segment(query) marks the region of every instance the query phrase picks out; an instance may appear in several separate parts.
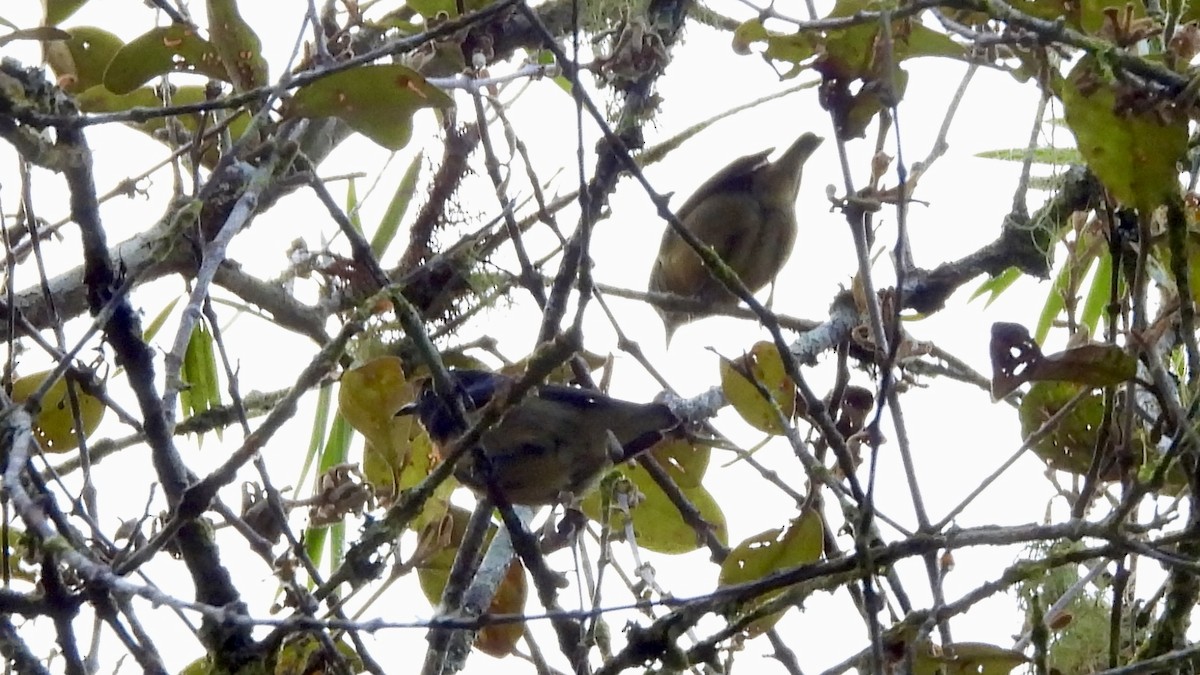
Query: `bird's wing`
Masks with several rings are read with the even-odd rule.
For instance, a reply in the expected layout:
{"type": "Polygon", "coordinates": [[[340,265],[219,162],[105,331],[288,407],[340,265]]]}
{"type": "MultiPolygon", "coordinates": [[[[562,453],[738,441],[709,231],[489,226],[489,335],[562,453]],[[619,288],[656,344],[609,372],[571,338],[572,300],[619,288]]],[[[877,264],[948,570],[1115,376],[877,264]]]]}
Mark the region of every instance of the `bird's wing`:
{"type": "MultiPolygon", "coordinates": [[[[690,211],[685,223],[696,237],[712,248],[718,256],[736,271],[743,271],[754,262],[742,259],[755,253],[753,247],[737,246],[739,240],[755,241],[762,226],[763,215],[758,205],[746,199],[744,193],[720,192],[712,195],[690,211]]],[[[723,291],[723,287],[707,270],[700,259],[683,239],[671,231],[662,243],[651,278],[651,290],[669,292],[696,298],[716,301],[724,300],[726,304],[737,302],[723,291]]]]}
{"type": "Polygon", "coordinates": [[[689,289],[694,289],[706,273],[700,260],[686,243],[669,226],[664,236],[652,270],[649,286],[650,291],[687,295],[689,289]]]}
{"type": "Polygon", "coordinates": [[[573,387],[554,385],[544,385],[538,389],[538,398],[545,402],[578,410],[578,425],[588,433],[594,429],[611,430],[623,445],[649,432],[656,432],[675,427],[679,421],[666,405],[658,403],[637,403],[613,398],[599,393],[573,387]]]}
{"type": "Polygon", "coordinates": [[[514,383],[512,378],[502,374],[485,371],[466,369],[452,369],[450,373],[453,381],[466,393],[476,408],[486,405],[496,393],[500,387],[514,383]]]}
{"type": "Polygon", "coordinates": [[[714,193],[727,191],[739,187],[743,182],[748,180],[749,174],[755,169],[765,164],[769,155],[773,152],[773,147],[759,152],[738,158],[712,176],[693,192],[690,196],[676,212],[677,217],[682,221],[687,218],[690,213],[706,196],[714,193]]]}
{"type": "MultiPolygon", "coordinates": [[[[728,260],[733,250],[733,240],[728,237],[728,231],[738,228],[724,228],[722,232],[696,232],[693,223],[713,219],[697,218],[697,209],[723,209],[736,208],[737,200],[731,203],[720,199],[723,193],[744,193],[749,190],[750,175],[755,170],[765,165],[773,149],[767,149],[734,160],[699,186],[676,212],[677,217],[700,239],[714,248],[723,259],[728,260]]],[[[653,291],[704,297],[693,292],[714,282],[700,260],[668,224],[660,245],[660,251],[652,271],[649,288],[653,291]]],[[[716,222],[724,224],[730,219],[718,218],[716,222]]],[[[730,215],[734,219],[744,218],[744,214],[730,215]]]]}

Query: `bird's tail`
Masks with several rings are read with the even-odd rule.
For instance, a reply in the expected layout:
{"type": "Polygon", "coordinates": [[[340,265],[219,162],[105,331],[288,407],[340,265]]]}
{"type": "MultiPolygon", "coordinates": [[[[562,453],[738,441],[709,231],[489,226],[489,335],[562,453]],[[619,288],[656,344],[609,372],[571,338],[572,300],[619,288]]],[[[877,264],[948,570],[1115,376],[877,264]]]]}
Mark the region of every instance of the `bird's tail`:
{"type": "Polygon", "coordinates": [[[623,451],[621,461],[630,459],[653,446],[667,434],[680,426],[681,420],[663,403],[652,403],[648,404],[629,404],[637,406],[621,412],[619,416],[624,418],[609,425],[615,432],[619,431],[618,439],[623,451]]]}

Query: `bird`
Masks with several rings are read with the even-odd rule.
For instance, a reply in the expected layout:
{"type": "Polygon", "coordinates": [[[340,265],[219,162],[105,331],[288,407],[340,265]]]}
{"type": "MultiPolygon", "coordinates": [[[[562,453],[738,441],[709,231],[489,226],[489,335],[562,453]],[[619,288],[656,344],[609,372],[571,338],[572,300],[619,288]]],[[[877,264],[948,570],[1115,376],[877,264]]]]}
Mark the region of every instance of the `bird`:
{"type": "MultiPolygon", "coordinates": [[[[486,460],[494,485],[512,504],[533,506],[557,503],[564,495],[585,496],[613,466],[648,449],[681,421],[662,403],[637,403],[613,398],[596,391],[562,385],[544,384],[536,387],[481,436],[478,446],[486,460]],[[609,430],[621,446],[621,455],[614,456],[609,449],[609,430]]],[[[439,457],[445,459],[444,448],[467,429],[457,422],[449,403],[434,390],[431,381],[425,381],[414,401],[402,407],[396,415],[415,414],[430,438],[439,457]]],[[[516,379],[499,373],[468,369],[449,369],[450,379],[469,410],[481,408],[504,388],[514,385],[516,379]]],[[[487,496],[488,477],[472,451],[464,455],[453,472],[458,480],[479,495],[487,496]]]]}
{"type": "MultiPolygon", "coordinates": [[[[737,159],[708,179],[685,201],[676,214],[683,227],[713,249],[752,293],[773,281],[791,253],[797,234],[795,206],[804,163],[824,140],[813,133],[803,133],[774,163],[767,159],[773,148],[737,159]]],[[[668,224],[650,275],[649,288],[650,292],[667,293],[705,302],[705,308],[689,312],[656,308],[664,324],[667,345],[677,329],[689,321],[735,307],[739,300],[710,274],[695,251],[668,224]]]]}

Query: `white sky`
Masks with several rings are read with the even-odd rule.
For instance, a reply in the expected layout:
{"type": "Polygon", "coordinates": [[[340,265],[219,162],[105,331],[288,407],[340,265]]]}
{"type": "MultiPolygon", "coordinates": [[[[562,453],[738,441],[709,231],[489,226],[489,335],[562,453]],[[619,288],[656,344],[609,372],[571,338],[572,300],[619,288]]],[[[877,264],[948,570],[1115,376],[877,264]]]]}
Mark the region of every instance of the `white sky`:
{"type": "MultiPolygon", "coordinates": [[[[819,321],[837,289],[849,285],[855,268],[852,244],[843,217],[829,211],[825,187],[832,182],[843,194],[829,119],[811,89],[719,123],[646,173],[661,192],[674,192],[676,206],[707,176],[737,155],[788,144],[804,129],[829,138],[806,168],[800,199],[801,233],[794,254],[780,278],[775,310],[819,321]]],[[[929,266],[961,256],[995,237],[1016,185],[1017,165],[974,158],[977,152],[1025,145],[1038,92],[1001,74],[982,70],[968,93],[949,139],[951,149],[923,179],[908,221],[918,264],[929,266]]],[[[924,498],[934,521],[957,503],[1021,443],[1013,414],[1006,406],[991,404],[985,392],[945,381],[905,395],[906,411],[924,498]]],[[[660,86],[664,106],[646,131],[650,144],[751,98],[785,87],[758,58],[732,56],[725,37],[693,24],[660,86]]],[[[735,356],[766,333],[753,323],[711,319],[683,327],[665,354],[658,319],[648,306],[613,298],[610,303],[650,357],[683,395],[698,393],[717,381],[717,355],[735,356]]],[[[611,202],[612,217],[597,227],[593,251],[597,281],[642,290],[663,228],[641,189],[626,179],[611,202]]],[[[956,295],[949,311],[907,326],[916,338],[933,340],[986,374],[990,324],[1001,319],[1032,324],[1049,285],[1023,281],[989,309],[956,295]]],[[[864,628],[844,594],[816,596],[778,625],[810,673],[835,664],[865,645],[864,628]]],[[[556,190],[573,188],[574,137],[572,102],[549,81],[537,83],[513,111],[513,120],[543,177],[562,167],[556,190]]],[[[230,256],[267,277],[285,269],[284,245],[300,236],[316,249],[336,228],[311,197],[300,195],[262,217],[231,247],[230,256]]],[[[717,452],[706,483],[728,515],[732,543],[795,516],[795,506],[740,463],[722,468],[727,458],[717,452]]],[[[241,317],[226,334],[239,357],[244,390],[286,387],[314,351],[308,341],[280,334],[253,317],[241,317]]],[[[926,156],[965,65],[922,61],[906,63],[913,76],[898,121],[909,163],[926,156]]],[[[1028,456],[961,515],[959,525],[1028,523],[1043,519],[1049,494],[1040,463],[1028,456]]],[[[162,147],[127,129],[89,130],[101,192],[164,155],[162,147]]],[[[125,492],[102,491],[105,526],[142,514],[152,480],[145,450],[131,450],[97,467],[98,482],[124,475],[125,492]]],[[[276,75],[293,41],[305,2],[242,3],[247,20],[260,31],[276,75]]],[[[1001,597],[952,622],[956,639],[1008,644],[1021,625],[1009,598],[1001,597]]],[[[506,355],[518,359],[536,338],[537,314],[518,291],[518,306],[498,308],[472,330],[496,335],[506,355]]],[[[101,211],[112,242],[131,235],[160,214],[171,177],[159,173],[150,200],[111,201],[101,211]]],[[[699,552],[672,558],[652,557],[660,577],[678,597],[701,594],[712,588],[718,570],[699,552]]],[[[149,28],[154,14],[137,3],[95,2],[66,25],[102,25],[128,39],[149,28]]],[[[945,582],[952,600],[1013,562],[1014,550],[957,552],[957,568],[945,582]]],[[[878,501],[883,511],[909,525],[916,524],[894,445],[885,445],[879,460],[878,501]]],[[[405,672],[426,646],[422,630],[389,630],[367,638],[372,654],[394,672],[405,672]]],[[[276,437],[263,454],[280,484],[293,480],[309,435],[303,411],[286,433],[276,437]]],[[[364,170],[360,197],[387,154],[367,141],[355,138],[321,165],[323,176],[364,170]]],[[[233,561],[247,600],[260,617],[276,585],[259,560],[233,561]]],[[[618,353],[612,393],[632,399],[650,398],[655,390],[631,358],[618,353]]],[[[413,579],[403,579],[389,593],[387,618],[401,620],[431,615],[423,599],[412,597],[413,579]]],[[[408,148],[392,162],[375,197],[364,206],[363,222],[376,222],[411,155],[408,148]]],[[[241,439],[234,430],[185,452],[200,471],[221,461],[241,439]]],[[[0,145],[0,197],[5,214],[14,213],[19,192],[11,148],[0,145]]],[[[39,170],[35,187],[40,215],[53,221],[66,214],[67,204],[39,196],[61,190],[61,180],[39,170]]],[[[588,349],[602,353],[615,350],[615,335],[595,306],[586,331],[588,349]]],[[[173,278],[138,293],[136,299],[152,317],[183,285],[173,278]]],[[[802,476],[785,443],[773,442],[757,458],[788,473],[802,490],[802,476]]],[[[918,607],[926,605],[925,571],[916,561],[898,566],[918,607]]],[[[168,612],[143,606],[141,616],[153,633],[178,636],[180,625],[168,612]]],[[[490,218],[497,206],[482,171],[466,206],[490,218]]],[[[149,567],[153,580],[186,597],[191,595],[175,564],[149,567]]],[[[526,672],[527,665],[475,655],[467,672],[526,672]]],[[[716,420],[723,430],[749,446],[761,439],[728,410],[716,420]]],[[[34,3],[5,3],[0,16],[23,27],[37,23],[34,3]]],[[[856,186],[864,185],[874,130],[868,140],[851,144],[856,186]]],[[[783,672],[775,662],[752,655],[768,645],[753,642],[739,660],[754,672],[783,672]]],[[[199,655],[190,638],[174,649],[159,645],[173,670],[199,655]]],[[[431,114],[422,114],[413,145],[437,152],[431,114]]],[[[828,356],[822,366],[806,372],[818,392],[827,391],[832,373],[828,356]]],[[[894,214],[879,213],[881,249],[894,241],[894,214]]],[[[66,267],[79,258],[71,235],[51,262],[66,267]]],[[[29,65],[37,61],[37,50],[23,42],[6,50],[29,65]]],[[[748,10],[733,2],[717,2],[713,7],[744,18],[748,10]]],[[[879,286],[889,281],[887,254],[876,263],[879,286]]],[[[569,556],[552,559],[558,570],[572,567],[569,556]]],[[[614,614],[609,624],[618,631],[625,620],[614,614]]],[[[778,8],[799,17],[799,4],[778,8]]],[[[574,589],[563,593],[563,603],[573,603],[574,589]]],[[[564,213],[559,222],[572,226],[574,217],[564,213]]],[[[174,329],[169,322],[159,345],[174,329]]],[[[237,504],[232,488],[224,496],[237,504]]]]}

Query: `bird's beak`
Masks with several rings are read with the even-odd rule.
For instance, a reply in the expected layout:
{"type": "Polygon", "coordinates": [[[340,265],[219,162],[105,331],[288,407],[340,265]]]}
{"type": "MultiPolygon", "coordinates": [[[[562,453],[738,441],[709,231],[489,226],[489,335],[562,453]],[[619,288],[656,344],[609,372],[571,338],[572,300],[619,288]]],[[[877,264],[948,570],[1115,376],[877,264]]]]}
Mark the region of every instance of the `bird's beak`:
{"type": "Polygon", "coordinates": [[[416,414],[418,410],[418,401],[413,401],[404,405],[398,409],[394,416],[404,416],[416,414]]]}

